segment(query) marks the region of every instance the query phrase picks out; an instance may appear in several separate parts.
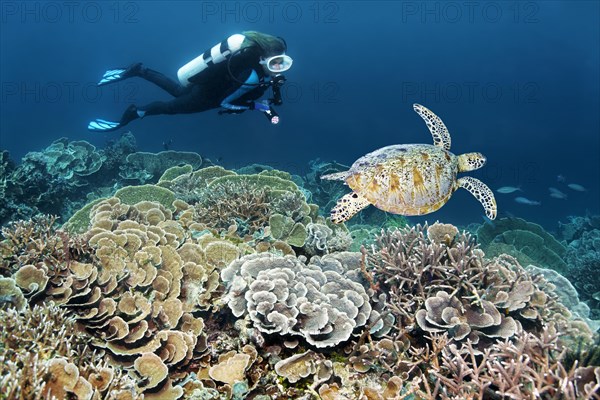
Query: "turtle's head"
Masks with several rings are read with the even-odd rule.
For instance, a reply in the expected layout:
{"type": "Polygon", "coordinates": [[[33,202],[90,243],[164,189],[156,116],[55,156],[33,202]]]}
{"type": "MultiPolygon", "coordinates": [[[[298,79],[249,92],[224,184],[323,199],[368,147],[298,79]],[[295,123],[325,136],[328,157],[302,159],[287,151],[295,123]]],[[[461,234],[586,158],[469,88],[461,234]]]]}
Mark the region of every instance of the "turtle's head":
{"type": "Polygon", "coordinates": [[[483,154],[477,152],[468,153],[462,154],[458,156],[458,172],[465,172],[475,170],[480,168],[484,166],[487,160],[483,154]]]}

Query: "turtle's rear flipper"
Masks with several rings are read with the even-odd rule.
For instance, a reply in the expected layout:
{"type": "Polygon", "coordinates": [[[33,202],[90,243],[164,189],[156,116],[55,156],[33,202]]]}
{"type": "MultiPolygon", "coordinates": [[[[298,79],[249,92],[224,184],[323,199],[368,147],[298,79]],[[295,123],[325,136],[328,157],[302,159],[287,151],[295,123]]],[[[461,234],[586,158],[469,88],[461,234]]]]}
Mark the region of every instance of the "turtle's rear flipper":
{"type": "Polygon", "coordinates": [[[361,210],[366,207],[370,204],[368,200],[362,197],[357,193],[353,191],[353,192],[347,194],[340,198],[337,203],[331,211],[330,218],[333,223],[340,223],[344,222],[348,220],[354,215],[361,210]]]}
{"type": "Polygon", "coordinates": [[[497,206],[493,192],[483,182],[471,177],[463,177],[457,180],[458,186],[467,190],[483,205],[487,217],[492,220],[496,219],[497,213],[497,206]]]}

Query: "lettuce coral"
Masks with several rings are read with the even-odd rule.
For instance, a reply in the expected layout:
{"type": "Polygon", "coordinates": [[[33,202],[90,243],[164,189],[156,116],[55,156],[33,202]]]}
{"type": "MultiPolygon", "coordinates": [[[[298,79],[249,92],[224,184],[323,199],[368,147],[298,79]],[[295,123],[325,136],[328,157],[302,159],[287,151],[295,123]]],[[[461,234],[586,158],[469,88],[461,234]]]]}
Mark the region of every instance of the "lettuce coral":
{"type": "Polygon", "coordinates": [[[263,332],[302,336],[309,343],[317,347],[331,347],[349,339],[354,329],[365,325],[371,314],[371,308],[364,286],[348,277],[354,270],[348,269],[352,264],[357,265],[360,253],[338,253],[321,257],[316,256],[307,264],[305,258],[290,256],[276,256],[272,254],[259,253],[248,255],[234,261],[222,271],[221,276],[228,286],[226,301],[236,318],[248,314],[256,328],[263,332]]]}

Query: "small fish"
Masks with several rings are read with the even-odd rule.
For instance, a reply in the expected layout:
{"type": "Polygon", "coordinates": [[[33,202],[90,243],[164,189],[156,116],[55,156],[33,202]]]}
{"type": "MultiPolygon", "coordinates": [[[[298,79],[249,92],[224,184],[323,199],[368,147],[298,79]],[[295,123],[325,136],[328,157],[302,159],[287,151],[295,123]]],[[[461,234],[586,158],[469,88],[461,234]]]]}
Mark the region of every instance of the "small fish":
{"type": "Polygon", "coordinates": [[[579,184],[572,183],[567,185],[570,189],[581,192],[583,192],[587,191],[587,189],[579,184]]]}
{"type": "Polygon", "coordinates": [[[496,191],[499,193],[505,194],[509,194],[518,191],[522,191],[522,189],[520,187],[504,186],[499,188],[496,191]]]}
{"type": "Polygon", "coordinates": [[[551,197],[558,199],[567,199],[567,195],[565,194],[551,193],[550,196],[551,197]]]}
{"type": "Polygon", "coordinates": [[[524,197],[517,197],[514,199],[516,203],[533,206],[541,205],[541,202],[528,199],[524,197]]]}
{"type": "Polygon", "coordinates": [[[564,176],[560,174],[558,175],[557,176],[557,182],[564,183],[566,181],[564,176]]]}
{"type": "Polygon", "coordinates": [[[567,199],[568,196],[564,193],[556,188],[552,187],[549,187],[550,194],[550,198],[551,197],[559,199],[567,199]]]}

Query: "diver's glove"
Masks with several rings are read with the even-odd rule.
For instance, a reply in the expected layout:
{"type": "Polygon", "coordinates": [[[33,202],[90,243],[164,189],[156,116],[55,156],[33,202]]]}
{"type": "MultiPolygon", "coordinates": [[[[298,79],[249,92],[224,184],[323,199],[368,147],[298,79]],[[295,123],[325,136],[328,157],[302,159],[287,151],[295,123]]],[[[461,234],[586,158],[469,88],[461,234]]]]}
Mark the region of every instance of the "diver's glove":
{"type": "Polygon", "coordinates": [[[264,112],[268,112],[270,109],[269,105],[267,103],[263,102],[252,102],[250,106],[250,109],[264,112]]]}
{"type": "Polygon", "coordinates": [[[255,110],[262,111],[272,124],[278,124],[279,122],[279,117],[275,110],[269,106],[269,105],[266,101],[264,102],[257,102],[259,103],[252,102],[250,106],[250,109],[255,110]]]}

